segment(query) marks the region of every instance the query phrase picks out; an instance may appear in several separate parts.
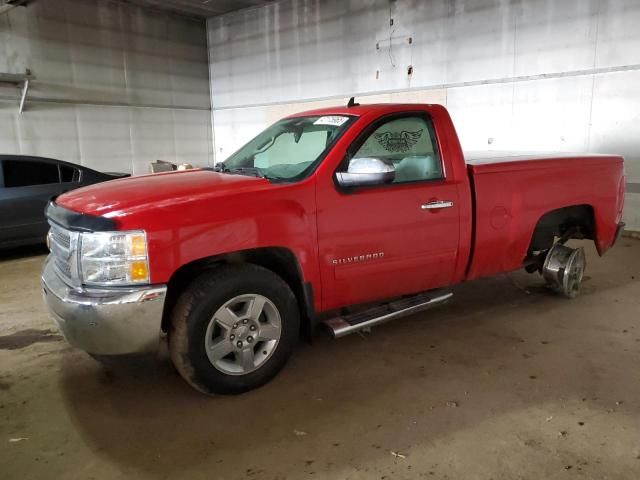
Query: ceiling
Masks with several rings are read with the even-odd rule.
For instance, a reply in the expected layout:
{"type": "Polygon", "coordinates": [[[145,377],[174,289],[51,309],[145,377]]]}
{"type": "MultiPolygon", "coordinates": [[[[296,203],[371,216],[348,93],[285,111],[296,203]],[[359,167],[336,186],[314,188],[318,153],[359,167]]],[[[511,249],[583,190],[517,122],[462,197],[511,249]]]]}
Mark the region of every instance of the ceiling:
{"type": "Polygon", "coordinates": [[[204,19],[210,17],[220,15],[234,11],[252,7],[261,6],[269,3],[273,3],[274,0],[124,0],[125,2],[137,5],[143,7],[166,11],[186,16],[204,19]]]}

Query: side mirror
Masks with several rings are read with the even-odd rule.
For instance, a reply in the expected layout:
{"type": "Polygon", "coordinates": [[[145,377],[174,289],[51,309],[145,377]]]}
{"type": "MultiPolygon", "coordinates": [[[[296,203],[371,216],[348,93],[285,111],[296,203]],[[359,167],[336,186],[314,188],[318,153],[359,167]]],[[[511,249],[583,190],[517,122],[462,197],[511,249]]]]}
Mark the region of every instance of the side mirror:
{"type": "Polygon", "coordinates": [[[395,170],[393,166],[387,164],[380,159],[374,158],[363,157],[351,159],[348,166],[347,172],[336,172],[336,179],[339,185],[343,187],[371,186],[388,184],[393,182],[395,178],[395,170]]]}

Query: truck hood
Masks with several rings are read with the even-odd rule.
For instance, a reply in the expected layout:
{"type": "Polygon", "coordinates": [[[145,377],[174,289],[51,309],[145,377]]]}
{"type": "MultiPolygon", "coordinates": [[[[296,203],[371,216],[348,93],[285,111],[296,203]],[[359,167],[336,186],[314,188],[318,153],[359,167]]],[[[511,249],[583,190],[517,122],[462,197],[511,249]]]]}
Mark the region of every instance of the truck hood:
{"type": "Polygon", "coordinates": [[[78,189],[62,195],[56,199],[56,204],[76,212],[113,218],[128,216],[138,211],[190,202],[198,200],[267,189],[273,186],[268,180],[249,176],[219,173],[209,170],[196,169],[162,173],[132,177],[105,182],[78,189]]]}

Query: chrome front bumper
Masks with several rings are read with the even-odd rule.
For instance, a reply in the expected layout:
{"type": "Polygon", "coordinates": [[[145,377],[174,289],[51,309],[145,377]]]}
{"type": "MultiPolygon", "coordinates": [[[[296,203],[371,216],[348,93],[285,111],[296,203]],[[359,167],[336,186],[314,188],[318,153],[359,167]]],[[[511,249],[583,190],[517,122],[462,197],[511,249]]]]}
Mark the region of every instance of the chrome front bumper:
{"type": "Polygon", "coordinates": [[[93,354],[113,355],[148,352],[158,348],[161,330],[161,322],[167,286],[161,285],[127,288],[89,289],[75,289],[70,287],[60,279],[55,270],[51,256],[46,260],[42,275],[43,298],[50,312],[66,340],[72,345],[93,354]]]}

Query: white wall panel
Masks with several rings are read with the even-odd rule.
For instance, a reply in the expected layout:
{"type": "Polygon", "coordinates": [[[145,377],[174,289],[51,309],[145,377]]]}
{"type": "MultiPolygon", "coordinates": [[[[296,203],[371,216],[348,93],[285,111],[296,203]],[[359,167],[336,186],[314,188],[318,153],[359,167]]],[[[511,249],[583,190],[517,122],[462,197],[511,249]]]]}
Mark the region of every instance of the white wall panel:
{"type": "MultiPolygon", "coordinates": [[[[68,10],[66,27],[68,40],[60,47],[69,49],[71,61],[67,67],[71,74],[72,78],[68,85],[74,87],[63,98],[78,98],[109,102],[123,101],[123,94],[126,90],[127,80],[123,52],[127,45],[125,32],[120,28],[121,16],[120,9],[109,8],[110,3],[81,2],[83,3],[65,4],[68,10]]],[[[34,74],[44,79],[49,77],[49,72],[33,67],[34,74]]],[[[22,13],[30,18],[33,13],[26,9],[22,13]]],[[[49,96],[49,90],[42,87],[42,95],[49,96]]],[[[46,44],[41,47],[46,51],[46,44]]],[[[62,64],[57,67],[62,69],[62,64]]]]}
{"type": "Polygon", "coordinates": [[[141,11],[137,11],[132,15],[123,16],[123,26],[128,35],[126,39],[128,46],[124,53],[130,100],[136,103],[159,105],[163,105],[171,102],[170,88],[171,84],[169,70],[168,46],[165,39],[168,33],[167,19],[163,17],[149,17],[141,11]]]}
{"type": "Polygon", "coordinates": [[[211,163],[212,139],[206,36],[206,27],[201,23],[160,13],[151,12],[119,2],[103,0],[39,0],[0,15],[0,72],[23,73],[28,67],[34,76],[24,114],[18,115],[18,90],[12,86],[0,86],[0,120],[11,120],[0,134],[0,153],[35,154],[59,158],[87,165],[100,170],[147,173],[149,161],[160,159],[204,165],[211,163]]]}
{"type": "Polygon", "coordinates": [[[512,4],[512,0],[458,0],[453,3],[451,15],[447,54],[447,83],[453,83],[475,81],[489,79],[503,78],[513,75],[516,8],[512,4]]]}
{"type": "Polygon", "coordinates": [[[625,217],[624,219],[627,224],[627,226],[636,231],[640,230],[639,225],[640,227],[640,194],[628,193],[625,198],[625,208],[624,206],[625,217]]]}
{"type": "Polygon", "coordinates": [[[174,139],[175,145],[175,157],[173,161],[177,163],[189,163],[195,166],[205,167],[213,164],[212,159],[212,145],[211,112],[207,111],[191,110],[182,109],[180,110],[172,110],[174,139]]]}
{"type": "Polygon", "coordinates": [[[172,160],[176,157],[172,113],[169,109],[154,110],[141,108],[131,109],[131,130],[133,161],[133,174],[149,173],[149,163],[158,160],[172,160]]]}
{"type": "Polygon", "coordinates": [[[515,38],[515,76],[523,76],[590,69],[594,66],[598,24],[598,10],[602,0],[528,0],[520,3],[518,10],[515,38]]]}
{"type": "Polygon", "coordinates": [[[0,15],[0,71],[7,71],[10,62],[9,57],[10,53],[12,50],[9,46],[9,24],[8,15],[0,15]]]}
{"type": "Polygon", "coordinates": [[[590,149],[597,152],[613,152],[623,154],[626,160],[625,168],[627,179],[631,182],[640,183],[640,71],[632,71],[596,76],[594,88],[590,149]]]}
{"type": "MultiPolygon", "coordinates": [[[[354,92],[372,92],[389,89],[400,80],[406,88],[406,70],[411,61],[412,46],[408,44],[409,29],[402,22],[396,21],[390,26],[389,18],[397,16],[397,4],[381,1],[371,1],[359,2],[351,0],[347,11],[338,11],[332,22],[334,27],[329,36],[321,35],[327,52],[333,52],[325,58],[333,62],[330,70],[320,63],[316,63],[313,70],[306,73],[305,77],[316,77],[316,71],[319,79],[325,78],[324,91],[330,94],[326,85],[327,80],[333,79],[333,83],[340,82],[339,94],[348,96],[354,92]]],[[[307,52],[301,51],[300,58],[305,58],[307,52]]],[[[320,1],[320,12],[324,12],[324,7],[320,1]]],[[[306,96],[311,93],[305,90],[306,96]]]]}
{"type": "MultiPolygon", "coordinates": [[[[413,73],[410,77],[406,75],[406,64],[399,64],[396,74],[401,85],[404,81],[410,87],[414,87],[443,84],[447,82],[447,72],[449,36],[451,31],[450,24],[451,2],[447,0],[434,0],[427,2],[419,0],[397,3],[393,15],[399,29],[395,34],[404,40],[409,36],[412,41],[410,49],[410,61],[405,62],[413,66],[413,73]]],[[[393,84],[386,88],[394,89],[398,88],[397,84],[393,84]]],[[[406,48],[406,44],[403,40],[402,45],[406,48]]]]}
{"type": "Polygon", "coordinates": [[[104,171],[121,172],[131,172],[133,157],[131,134],[130,107],[113,107],[107,108],[96,106],[77,106],[78,139],[81,163],[91,168],[104,171]]]}
{"type": "Polygon", "coordinates": [[[17,113],[14,105],[0,102],[0,145],[3,145],[8,152],[15,152],[20,151],[19,138],[17,131],[17,121],[16,119],[17,113]]]}
{"type": "Polygon", "coordinates": [[[7,12],[10,36],[9,43],[9,55],[7,69],[8,73],[23,73],[28,68],[33,72],[37,72],[42,76],[41,81],[32,85],[32,95],[44,94],[45,90],[50,98],[61,98],[68,97],[72,91],[73,79],[72,60],[68,38],[68,25],[66,21],[64,8],[58,8],[53,1],[45,1],[36,8],[17,8],[7,12]]]}
{"type": "Polygon", "coordinates": [[[638,26],[640,25],[640,0],[608,0],[599,2],[598,42],[596,52],[596,67],[610,67],[640,64],[640,35],[638,26]]]}
{"type": "Polygon", "coordinates": [[[511,138],[513,106],[513,85],[507,84],[495,84],[461,88],[452,88],[448,90],[446,104],[453,119],[461,142],[464,149],[472,151],[497,150],[507,150],[511,148],[511,138]]]}
{"type": "Polygon", "coordinates": [[[20,153],[63,159],[73,162],[79,162],[80,156],[78,141],[76,111],[67,105],[50,103],[39,105],[38,115],[22,116],[18,117],[17,128],[17,133],[20,139],[20,153]]]}
{"type": "Polygon", "coordinates": [[[546,80],[514,83],[512,126],[509,149],[517,149],[533,151],[557,151],[578,152],[588,150],[588,140],[593,79],[587,75],[582,77],[551,79],[546,80]]]}
{"type": "Polygon", "coordinates": [[[214,103],[219,107],[267,103],[276,101],[308,99],[384,89],[392,85],[398,71],[404,79],[410,57],[405,40],[407,29],[389,28],[389,2],[379,0],[326,1],[314,0],[278,3],[259,9],[252,9],[233,16],[209,19],[209,24],[213,26],[209,31],[210,65],[214,103]]]}

